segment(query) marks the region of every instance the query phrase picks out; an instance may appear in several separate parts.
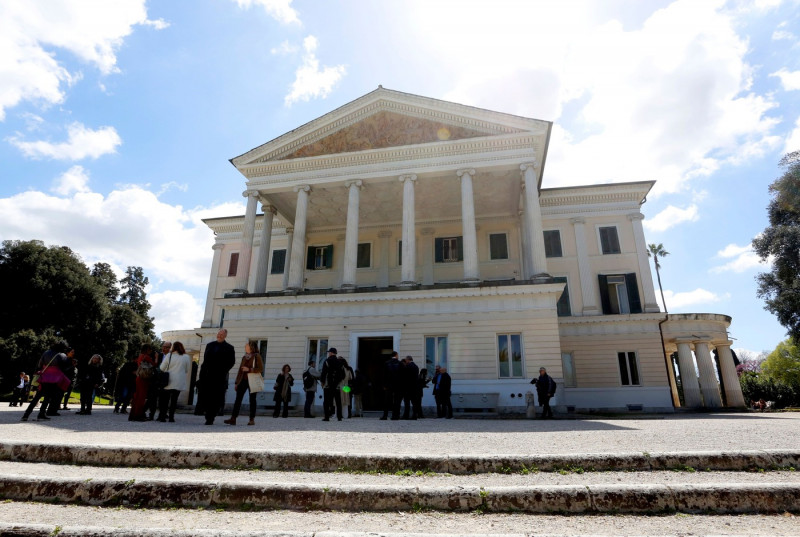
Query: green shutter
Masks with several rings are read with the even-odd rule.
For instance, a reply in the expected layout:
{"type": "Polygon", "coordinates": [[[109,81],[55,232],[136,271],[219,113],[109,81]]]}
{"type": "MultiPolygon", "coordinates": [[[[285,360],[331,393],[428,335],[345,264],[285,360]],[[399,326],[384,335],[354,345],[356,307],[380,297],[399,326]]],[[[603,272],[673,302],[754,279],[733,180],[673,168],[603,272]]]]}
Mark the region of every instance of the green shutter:
{"type": "Polygon", "coordinates": [[[456,236],[457,250],[457,257],[458,261],[463,261],[463,238],[462,236],[458,236],[457,238],[456,236]]]}
{"type": "Polygon", "coordinates": [[[635,273],[629,273],[625,275],[625,277],[630,311],[632,314],[637,313],[642,313],[642,307],[635,273]]]}
{"type": "Polygon", "coordinates": [[[443,263],[443,238],[435,238],[435,263],[443,263]]]}
{"type": "Polygon", "coordinates": [[[307,249],[307,260],[306,269],[309,270],[314,270],[315,247],[309,246],[307,249]]]}
{"type": "Polygon", "coordinates": [[[323,255],[324,261],[324,268],[332,268],[333,264],[333,245],[329,245],[324,247],[324,251],[323,255]]]}
{"type": "Polygon", "coordinates": [[[598,275],[600,295],[601,299],[603,314],[608,315],[612,313],[608,285],[607,276],[603,275],[598,275]]]}

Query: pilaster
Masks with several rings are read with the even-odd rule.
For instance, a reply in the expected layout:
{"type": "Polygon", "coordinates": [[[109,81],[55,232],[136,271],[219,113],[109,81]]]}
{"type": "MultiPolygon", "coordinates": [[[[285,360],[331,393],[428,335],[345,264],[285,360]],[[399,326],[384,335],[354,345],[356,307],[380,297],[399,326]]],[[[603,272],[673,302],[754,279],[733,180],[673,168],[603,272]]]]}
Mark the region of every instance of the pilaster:
{"type": "Polygon", "coordinates": [[[655,293],[654,285],[647,252],[648,252],[642,224],[644,217],[641,213],[633,213],[626,216],[632,224],[640,276],[643,293],[645,312],[660,312],[655,293]]]}
{"type": "Polygon", "coordinates": [[[592,273],[588,255],[585,233],[585,218],[578,217],[570,220],[573,225],[577,251],[578,264],[580,279],[581,295],[583,306],[582,314],[588,316],[597,315],[601,313],[598,307],[595,290],[596,286],[596,280],[592,273]]]}
{"type": "Polygon", "coordinates": [[[254,293],[264,293],[266,289],[268,273],[269,259],[274,216],[277,212],[275,208],[268,204],[262,203],[263,219],[260,237],[259,251],[257,263],[256,280],[254,286],[254,293]]]}
{"type": "Polygon", "coordinates": [[[248,287],[254,237],[255,222],[259,193],[256,191],[245,191],[242,195],[247,198],[247,203],[244,224],[242,246],[239,258],[235,285],[237,291],[250,292],[248,287]]]}
{"type": "Polygon", "coordinates": [[[463,283],[474,283],[480,280],[478,259],[473,186],[473,177],[476,173],[474,169],[463,169],[456,172],[461,180],[462,222],[463,260],[463,283]]]}
{"type": "Polygon", "coordinates": [[[214,244],[212,247],[213,251],[213,255],[211,271],[204,315],[204,318],[201,325],[204,328],[213,326],[213,313],[216,295],[217,284],[219,277],[219,267],[221,259],[221,254],[224,247],[222,244],[214,244]]]}
{"type": "Polygon", "coordinates": [[[530,270],[525,279],[533,279],[543,277],[548,277],[543,235],[543,227],[537,180],[536,175],[537,163],[532,162],[519,165],[523,175],[523,185],[525,200],[525,223],[528,229],[530,270]]]}
{"type": "Polygon", "coordinates": [[[348,203],[346,229],[345,246],[342,277],[342,288],[347,289],[352,289],[356,287],[357,252],[358,248],[359,219],[360,191],[363,185],[362,180],[346,181],[345,186],[348,190],[348,203]]]}
{"type": "Polygon", "coordinates": [[[302,185],[294,188],[294,190],[297,194],[297,202],[294,226],[294,234],[292,244],[291,259],[288,284],[286,290],[289,291],[298,291],[303,289],[305,248],[306,244],[307,215],[309,195],[312,188],[308,185],[302,185]]]}
{"type": "Polygon", "coordinates": [[[403,183],[403,213],[402,236],[402,253],[401,286],[412,286],[416,285],[416,273],[415,275],[416,261],[415,228],[415,208],[414,185],[417,179],[416,174],[409,174],[399,176],[400,183],[403,183]]]}

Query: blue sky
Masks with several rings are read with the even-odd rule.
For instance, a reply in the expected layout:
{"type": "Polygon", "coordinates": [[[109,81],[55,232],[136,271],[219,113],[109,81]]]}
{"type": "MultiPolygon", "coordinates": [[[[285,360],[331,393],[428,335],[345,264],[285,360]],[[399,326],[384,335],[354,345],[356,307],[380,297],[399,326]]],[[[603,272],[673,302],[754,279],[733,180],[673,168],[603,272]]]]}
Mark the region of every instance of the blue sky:
{"type": "Polygon", "coordinates": [[[731,315],[734,348],[757,352],[773,349],[786,333],[756,296],[755,274],[767,269],[752,253],[750,242],[767,224],[768,184],[782,173],[777,164],[783,154],[800,148],[800,3],[796,0],[726,1],[469,1],[401,0],[371,1],[213,0],[171,1],[6,0],[0,4],[0,239],[36,239],[73,248],[88,263],[108,261],[121,273],[128,264],[145,267],[157,330],[194,328],[202,319],[214,238],[200,219],[244,213],[244,181],[228,160],[361,96],[378,86],[555,122],[544,177],[544,187],[642,180],[658,181],[643,209],[647,242],[663,243],[671,255],[663,260],[662,277],[669,312],[710,312],[731,315]]]}

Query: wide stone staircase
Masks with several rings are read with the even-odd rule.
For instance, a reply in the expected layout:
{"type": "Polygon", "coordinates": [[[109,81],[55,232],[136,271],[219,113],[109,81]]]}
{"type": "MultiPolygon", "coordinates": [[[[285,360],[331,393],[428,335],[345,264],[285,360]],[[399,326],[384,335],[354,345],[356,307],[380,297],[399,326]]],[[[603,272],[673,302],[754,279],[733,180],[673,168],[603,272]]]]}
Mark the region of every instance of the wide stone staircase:
{"type": "Polygon", "coordinates": [[[0,535],[144,535],[165,533],[185,535],[502,535],[800,535],[800,471],[800,449],[723,452],[647,452],[618,455],[508,456],[395,456],[388,454],[295,453],[277,450],[68,445],[0,442],[0,535]]]}

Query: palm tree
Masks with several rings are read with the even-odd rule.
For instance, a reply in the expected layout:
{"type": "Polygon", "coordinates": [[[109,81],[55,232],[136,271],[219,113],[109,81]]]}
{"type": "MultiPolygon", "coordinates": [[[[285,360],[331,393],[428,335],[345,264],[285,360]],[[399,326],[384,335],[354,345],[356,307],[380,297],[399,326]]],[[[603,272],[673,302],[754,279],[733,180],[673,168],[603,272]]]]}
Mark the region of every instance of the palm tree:
{"type": "Polygon", "coordinates": [[[664,257],[670,254],[664,248],[662,243],[656,244],[652,243],[648,245],[648,257],[653,257],[658,281],[663,304],[665,309],[665,313],[668,313],[664,297],[662,284],[661,281],[659,269],[660,269],[659,257],[664,257]]]}

